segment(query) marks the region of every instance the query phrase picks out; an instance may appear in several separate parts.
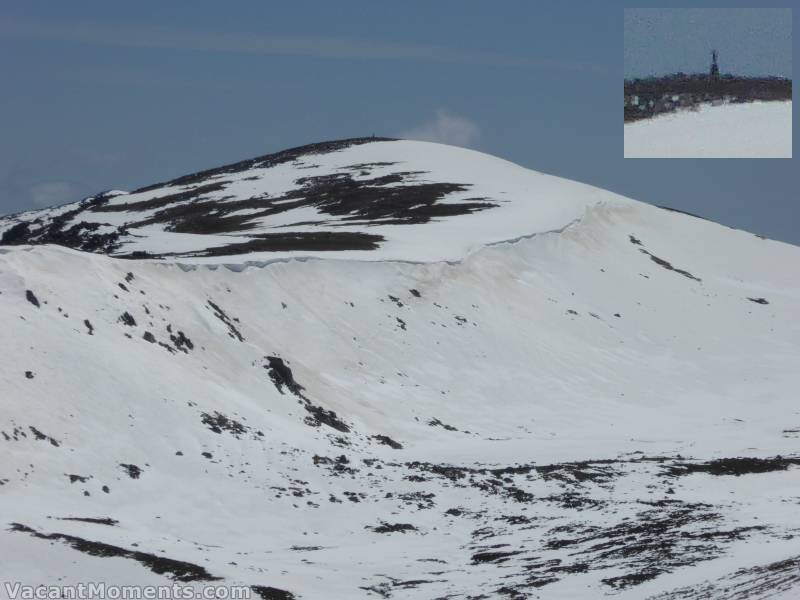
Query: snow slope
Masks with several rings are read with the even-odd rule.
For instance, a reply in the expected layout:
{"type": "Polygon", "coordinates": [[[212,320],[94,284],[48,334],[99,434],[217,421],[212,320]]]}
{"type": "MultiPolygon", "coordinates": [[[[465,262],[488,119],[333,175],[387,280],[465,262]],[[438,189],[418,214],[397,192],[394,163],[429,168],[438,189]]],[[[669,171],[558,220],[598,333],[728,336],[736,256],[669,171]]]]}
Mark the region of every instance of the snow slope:
{"type": "Polygon", "coordinates": [[[704,105],[697,111],[681,111],[650,119],[626,123],[624,129],[624,158],[792,158],[792,106],[791,102],[757,102],[741,104],[727,104],[718,106],[704,105]]]}
{"type": "MultiPolygon", "coordinates": [[[[187,257],[187,249],[208,247],[198,236],[176,256],[129,260],[52,245],[0,246],[0,315],[5,343],[0,380],[0,580],[61,584],[100,580],[118,584],[248,585],[263,598],[787,598],[800,592],[800,477],[799,351],[800,249],[567,181],[532,173],[478,153],[413,142],[369,142],[357,145],[361,160],[391,162],[415,158],[415,170],[453,164],[446,178],[509,197],[496,208],[379,228],[387,240],[374,251],[318,251],[317,257],[290,261],[284,251],[220,257],[187,257]]],[[[131,242],[153,253],[176,252],[168,232],[131,242]]]]}
{"type": "Polygon", "coordinates": [[[466,149],[424,142],[362,138],[309,145],[185,177],[132,192],[112,191],[61,207],[0,218],[2,243],[53,242],[80,249],[127,257],[146,251],[152,258],[180,259],[181,263],[255,262],[293,257],[332,256],[370,260],[397,260],[418,261],[457,260],[481,245],[559,228],[580,217],[587,206],[601,201],[628,202],[623,198],[596,188],[531,171],[507,161],[466,149]]]}

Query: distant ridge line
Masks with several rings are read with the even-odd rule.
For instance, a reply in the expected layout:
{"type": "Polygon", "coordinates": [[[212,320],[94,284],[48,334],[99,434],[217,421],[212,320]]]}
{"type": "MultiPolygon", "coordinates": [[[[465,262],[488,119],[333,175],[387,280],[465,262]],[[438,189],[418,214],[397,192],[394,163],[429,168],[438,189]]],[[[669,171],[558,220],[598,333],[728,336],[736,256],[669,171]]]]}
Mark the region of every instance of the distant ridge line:
{"type": "Polygon", "coordinates": [[[397,141],[397,138],[370,136],[372,137],[358,137],[312,143],[264,155],[209,169],[199,171],[170,180],[153,184],[133,190],[131,194],[149,191],[166,186],[171,186],[192,184],[211,176],[244,171],[256,167],[266,168],[295,160],[301,156],[325,153],[343,149],[352,146],[374,142],[397,141]]]}

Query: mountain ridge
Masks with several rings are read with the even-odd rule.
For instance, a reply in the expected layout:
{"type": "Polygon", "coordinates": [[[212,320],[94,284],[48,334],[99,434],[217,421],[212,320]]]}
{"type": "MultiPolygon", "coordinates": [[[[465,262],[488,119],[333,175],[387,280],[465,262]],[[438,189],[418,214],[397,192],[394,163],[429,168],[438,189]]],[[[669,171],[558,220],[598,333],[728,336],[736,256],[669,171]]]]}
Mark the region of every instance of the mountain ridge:
{"type": "Polygon", "coordinates": [[[606,191],[531,171],[481,153],[437,144],[380,138],[356,138],[308,145],[199,172],[129,192],[108,191],[69,205],[0,217],[0,244],[54,243],[92,252],[104,253],[125,258],[182,259],[217,262],[245,255],[324,256],[341,255],[362,259],[455,260],[473,247],[559,227],[579,216],[584,208],[600,201],[630,202],[606,191]]]}
{"type": "MultiPolygon", "coordinates": [[[[52,244],[0,246],[0,323],[13,346],[0,365],[0,563],[22,583],[103,581],[110,585],[244,585],[261,599],[510,597],[728,600],[734,586],[741,599],[790,598],[800,586],[797,514],[800,420],[797,407],[800,291],[800,248],[484,157],[431,144],[376,142],[320,156],[330,161],[315,174],[325,175],[361,156],[380,163],[397,154],[432,173],[409,183],[471,183],[451,200],[486,195],[499,206],[410,224],[359,225],[352,230],[385,234],[379,250],[320,252],[313,256],[274,252],[197,259],[127,260],[52,244]]],[[[286,162],[285,178],[273,180],[273,199],[294,188],[298,165],[286,162]]],[[[386,176],[396,165],[383,165],[362,179],[386,176]]],[[[162,238],[153,235],[138,240],[154,251],[162,238]]]]}

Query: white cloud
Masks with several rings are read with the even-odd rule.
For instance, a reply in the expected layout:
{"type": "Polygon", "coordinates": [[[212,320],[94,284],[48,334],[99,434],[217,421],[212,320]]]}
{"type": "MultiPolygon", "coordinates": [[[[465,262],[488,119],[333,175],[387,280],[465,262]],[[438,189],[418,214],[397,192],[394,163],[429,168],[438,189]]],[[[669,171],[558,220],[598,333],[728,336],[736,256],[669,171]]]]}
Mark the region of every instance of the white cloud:
{"type": "Polygon", "coordinates": [[[465,117],[453,114],[441,109],[436,111],[434,118],[400,134],[401,138],[435,142],[464,147],[473,147],[480,138],[480,129],[477,124],[465,117]]]}
{"type": "Polygon", "coordinates": [[[28,190],[31,203],[38,208],[48,207],[66,203],[71,201],[75,201],[80,199],[78,188],[75,184],[65,181],[57,181],[53,182],[44,182],[33,185],[28,190]]]}

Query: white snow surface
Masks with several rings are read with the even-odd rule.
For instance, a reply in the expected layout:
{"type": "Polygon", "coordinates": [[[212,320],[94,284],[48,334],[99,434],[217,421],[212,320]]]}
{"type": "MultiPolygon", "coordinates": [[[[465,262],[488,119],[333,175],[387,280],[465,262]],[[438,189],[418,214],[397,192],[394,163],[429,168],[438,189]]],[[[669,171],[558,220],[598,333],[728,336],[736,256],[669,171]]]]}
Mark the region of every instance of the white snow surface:
{"type": "MultiPolygon", "coordinates": [[[[0,580],[56,585],[95,581],[117,584],[249,585],[265,598],[341,599],[360,598],[790,598],[800,593],[800,406],[800,249],[461,150],[407,143],[397,145],[412,168],[433,170],[411,148],[429,149],[439,177],[476,182],[482,193],[507,194],[508,204],[437,223],[395,226],[397,233],[377,255],[339,253],[337,259],[239,256],[222,265],[183,260],[125,260],[52,245],[0,247],[0,315],[4,341],[0,373],[0,580]],[[296,388],[274,368],[278,357],[290,368],[296,388]]],[[[358,161],[388,160],[389,142],[360,145],[358,161]]],[[[175,248],[175,234],[139,232],[154,244],[175,248]]]]}
{"type": "Polygon", "coordinates": [[[624,158],[792,158],[792,102],[778,101],[700,106],[698,111],[683,110],[649,119],[624,124],[624,158]]]}
{"type": "MultiPolygon", "coordinates": [[[[110,253],[116,256],[138,251],[172,254],[166,259],[189,263],[221,263],[256,262],[303,257],[331,257],[366,260],[402,260],[418,262],[457,260],[486,244],[557,229],[581,217],[587,208],[601,202],[627,204],[628,199],[602,189],[533,171],[499,158],[471,150],[427,142],[396,140],[361,144],[326,153],[302,155],[294,161],[230,173],[215,174],[187,185],[166,185],[130,195],[115,191],[106,206],[110,207],[151,200],[219,183],[224,189],[206,192],[190,200],[179,200],[169,206],[198,202],[216,201],[221,205],[242,199],[277,198],[302,188],[301,179],[353,172],[355,181],[407,173],[402,183],[380,184],[382,189],[428,183],[464,183],[469,189],[448,193],[440,203],[445,205],[472,200],[491,202],[496,206],[471,214],[435,218],[424,224],[385,224],[380,220],[357,219],[353,214],[330,215],[309,204],[251,220],[246,227],[219,235],[179,233],[162,224],[130,225],[155,216],[163,207],[114,212],[86,209],[73,216],[63,227],[96,223],[126,227],[120,247],[110,253]],[[251,240],[258,235],[290,232],[362,232],[386,238],[376,250],[304,250],[249,252],[243,255],[197,256],[195,252],[251,240]]],[[[77,202],[64,208],[33,211],[0,219],[0,235],[18,222],[39,219],[49,223],[51,217],[80,206],[77,202]]],[[[245,209],[232,214],[251,214],[256,209],[245,209]]]]}

